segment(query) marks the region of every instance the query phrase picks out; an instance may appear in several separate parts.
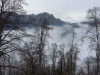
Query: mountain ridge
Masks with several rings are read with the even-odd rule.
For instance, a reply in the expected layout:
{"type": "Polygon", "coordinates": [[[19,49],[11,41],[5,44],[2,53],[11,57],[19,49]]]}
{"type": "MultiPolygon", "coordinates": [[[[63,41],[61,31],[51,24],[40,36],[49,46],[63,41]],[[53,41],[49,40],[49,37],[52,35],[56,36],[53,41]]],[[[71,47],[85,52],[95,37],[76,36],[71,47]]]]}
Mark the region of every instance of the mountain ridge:
{"type": "MultiPolygon", "coordinates": [[[[40,23],[41,23],[41,19],[45,19],[47,22],[46,26],[47,25],[50,26],[48,25],[58,26],[67,25],[65,24],[71,25],[76,24],[78,23],[71,23],[65,22],[59,19],[60,18],[55,18],[53,14],[50,14],[46,12],[40,13],[36,15],[32,13],[33,14],[25,15],[20,15],[14,12],[11,12],[15,15],[10,16],[7,21],[9,22],[6,22],[6,27],[7,25],[10,29],[10,27],[19,26],[23,26],[24,24],[28,24],[24,26],[28,27],[32,26],[31,27],[35,25],[37,26],[41,26],[40,23]],[[11,25],[9,21],[13,21],[14,22],[10,22],[12,23],[11,25]],[[16,24],[19,22],[21,24],[16,24]],[[17,17],[16,18],[16,16],[17,16],[17,17]],[[17,21],[16,22],[16,20],[17,20],[17,21]],[[30,25],[30,23],[31,23],[31,24],[30,25]]],[[[2,21],[5,17],[4,15],[2,18],[2,21]]],[[[7,15],[7,12],[3,13],[5,14],[6,13],[7,15]]],[[[8,13],[9,13],[9,12],[8,11],[8,13]]]]}

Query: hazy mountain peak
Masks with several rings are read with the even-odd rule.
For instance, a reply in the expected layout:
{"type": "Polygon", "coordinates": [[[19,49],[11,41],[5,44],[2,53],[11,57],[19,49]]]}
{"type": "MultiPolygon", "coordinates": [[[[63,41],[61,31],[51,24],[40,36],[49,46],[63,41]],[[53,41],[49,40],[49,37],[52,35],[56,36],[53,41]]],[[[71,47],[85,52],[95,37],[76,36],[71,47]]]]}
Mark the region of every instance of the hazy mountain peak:
{"type": "Polygon", "coordinates": [[[50,16],[50,14],[46,12],[45,12],[38,14],[37,17],[44,18],[46,18],[50,16]]]}
{"type": "MultiPolygon", "coordinates": [[[[18,20],[20,23],[24,23],[23,24],[28,22],[31,21],[32,18],[32,23],[39,26],[40,21],[41,23],[41,17],[42,19],[46,19],[46,20],[48,24],[47,25],[61,26],[65,24],[66,24],[66,22],[59,20],[61,19],[55,18],[53,14],[50,14],[46,12],[41,13],[36,15],[34,14],[33,13],[28,15],[24,15],[21,17],[22,16],[16,13],[16,15],[20,16],[19,17],[18,20]],[[24,16],[24,17],[23,18],[23,16],[24,16]]],[[[13,15],[11,18],[13,18],[8,20],[13,20],[14,19],[13,15]]],[[[28,26],[28,25],[27,24],[27,26],[28,26]]]]}
{"type": "Polygon", "coordinates": [[[36,16],[36,14],[32,14],[34,13],[30,14],[32,16],[36,16]]]}

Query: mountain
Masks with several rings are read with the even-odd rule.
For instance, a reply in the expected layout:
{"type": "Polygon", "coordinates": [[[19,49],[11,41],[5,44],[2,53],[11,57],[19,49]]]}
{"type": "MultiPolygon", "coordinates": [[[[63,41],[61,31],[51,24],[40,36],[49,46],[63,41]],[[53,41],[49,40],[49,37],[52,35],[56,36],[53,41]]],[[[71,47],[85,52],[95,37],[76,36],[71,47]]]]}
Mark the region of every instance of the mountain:
{"type": "MultiPolygon", "coordinates": [[[[67,22],[61,21],[61,20],[54,17],[53,14],[51,14],[44,12],[45,13],[41,13],[35,16],[35,20],[40,21],[41,18],[47,19],[46,20],[48,24],[49,25],[60,26],[68,23],[65,23],[67,22]]],[[[38,21],[38,23],[39,23],[39,22],[38,21]]]]}
{"type": "Polygon", "coordinates": [[[46,12],[35,15],[36,14],[24,15],[20,15],[14,12],[10,12],[6,11],[8,12],[4,12],[2,18],[2,22],[3,22],[7,14],[8,16],[9,13],[12,14],[8,19],[6,22],[6,25],[5,26],[10,28],[11,27],[17,26],[21,26],[25,25],[27,27],[30,27],[30,25],[33,26],[35,25],[40,26],[41,20],[41,19],[45,19],[47,23],[46,25],[52,25],[57,26],[61,26],[68,23],[65,23],[67,22],[62,21],[59,19],[54,17],[53,14],[50,14],[46,12]],[[26,25],[24,24],[28,24],[26,25]]]}

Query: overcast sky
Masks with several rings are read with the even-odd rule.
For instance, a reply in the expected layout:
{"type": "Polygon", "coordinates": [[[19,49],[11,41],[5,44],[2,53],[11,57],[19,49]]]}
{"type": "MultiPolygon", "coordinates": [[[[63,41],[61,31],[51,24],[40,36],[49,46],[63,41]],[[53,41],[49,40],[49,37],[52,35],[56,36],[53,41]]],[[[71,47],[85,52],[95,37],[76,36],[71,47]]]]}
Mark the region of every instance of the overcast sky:
{"type": "Polygon", "coordinates": [[[86,11],[90,8],[94,7],[95,6],[99,6],[100,8],[100,0],[26,0],[26,1],[28,4],[28,6],[23,8],[25,8],[26,11],[27,9],[28,14],[34,13],[32,14],[38,14],[43,12],[47,12],[54,15],[56,18],[59,18],[64,21],[75,22],[83,21],[84,20],[86,15],[86,11]]]}

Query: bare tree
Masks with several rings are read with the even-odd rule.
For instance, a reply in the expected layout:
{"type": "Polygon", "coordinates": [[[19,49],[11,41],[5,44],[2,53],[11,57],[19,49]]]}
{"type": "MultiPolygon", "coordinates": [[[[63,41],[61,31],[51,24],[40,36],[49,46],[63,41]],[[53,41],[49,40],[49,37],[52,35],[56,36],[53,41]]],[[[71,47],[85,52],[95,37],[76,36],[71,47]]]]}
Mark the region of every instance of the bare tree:
{"type": "Polygon", "coordinates": [[[24,46],[20,49],[19,47],[19,50],[21,54],[20,54],[26,65],[27,70],[28,74],[35,75],[33,74],[42,75],[44,74],[45,75],[46,63],[46,45],[48,44],[47,40],[49,37],[49,32],[48,34],[49,27],[48,27],[44,24],[46,24],[46,19],[41,19],[41,21],[39,25],[40,25],[40,27],[36,27],[35,26],[36,30],[34,34],[29,36],[30,41],[26,41],[24,44],[24,46]]]}
{"type": "Polygon", "coordinates": [[[15,14],[13,13],[21,13],[19,14],[24,13],[23,6],[24,3],[25,5],[25,1],[23,0],[0,0],[0,46],[1,44],[4,39],[1,38],[4,37],[6,37],[10,32],[4,36],[3,36],[4,28],[7,22],[10,17],[11,16],[15,14]]]}
{"type": "MultiPolygon", "coordinates": [[[[15,13],[24,14],[25,11],[23,9],[23,4],[26,4],[24,0],[0,0],[0,49],[1,55],[0,53],[0,58],[4,55],[10,53],[8,52],[12,52],[14,49],[14,47],[16,47],[14,42],[16,39],[20,39],[18,38],[20,37],[15,34],[14,33],[15,32],[10,32],[15,28],[19,28],[17,27],[12,28],[11,26],[9,31],[8,29],[5,33],[5,30],[9,24],[11,24],[14,20],[8,20],[11,19],[11,16],[16,16],[15,13]],[[10,37],[10,39],[6,39],[9,37],[10,37]],[[11,49],[10,51],[8,50],[11,49]],[[14,34],[14,36],[12,35],[14,34]]],[[[0,75],[2,75],[1,68],[1,66],[0,67],[0,75]]],[[[17,21],[17,20],[14,21],[18,22],[17,21]]],[[[16,24],[15,22],[14,24],[16,24]]],[[[0,64],[1,65],[1,63],[0,64]]]]}
{"type": "Polygon", "coordinates": [[[72,39],[71,44],[68,45],[69,49],[69,50],[66,54],[67,66],[66,71],[67,69],[67,74],[70,75],[76,75],[77,66],[76,62],[77,62],[78,59],[79,61],[78,54],[80,52],[78,46],[78,44],[76,43],[74,43],[75,37],[75,32],[73,32],[72,37],[72,39]]]}
{"type": "Polygon", "coordinates": [[[40,25],[41,27],[37,29],[38,43],[38,48],[39,62],[39,70],[40,74],[38,75],[42,75],[42,67],[44,58],[43,58],[45,54],[44,49],[45,51],[45,45],[46,47],[48,36],[49,38],[48,27],[46,25],[47,22],[46,19],[41,19],[40,25]]]}
{"type": "Polygon", "coordinates": [[[53,44],[52,45],[50,51],[51,51],[50,54],[51,59],[52,63],[52,75],[56,75],[55,71],[56,67],[57,59],[57,51],[58,53],[57,48],[57,44],[55,43],[53,44]]]}
{"type": "Polygon", "coordinates": [[[37,42],[34,40],[36,40],[33,35],[31,38],[30,36],[30,41],[24,43],[23,47],[20,49],[19,47],[19,52],[21,57],[20,61],[24,60],[23,61],[20,65],[24,68],[23,69],[29,74],[32,75],[36,74],[36,71],[38,67],[37,64],[38,66],[38,61],[37,63],[38,59],[38,56],[37,51],[38,53],[37,46],[37,42]],[[36,66],[37,66],[37,67],[36,68],[36,66]]]}
{"type": "Polygon", "coordinates": [[[97,64],[96,75],[99,75],[99,65],[100,61],[99,63],[100,55],[100,42],[99,44],[100,40],[100,29],[99,31],[100,27],[100,7],[93,7],[93,8],[88,10],[87,13],[86,19],[87,17],[87,19],[93,21],[89,24],[91,25],[88,27],[91,27],[87,29],[86,33],[87,33],[86,37],[88,37],[90,39],[91,43],[90,47],[93,51],[94,49],[96,53],[97,64]]]}
{"type": "Polygon", "coordinates": [[[66,65],[65,64],[65,47],[67,47],[63,44],[62,43],[59,47],[59,62],[58,63],[60,64],[58,64],[60,68],[60,75],[65,75],[65,69],[66,65]]]}

